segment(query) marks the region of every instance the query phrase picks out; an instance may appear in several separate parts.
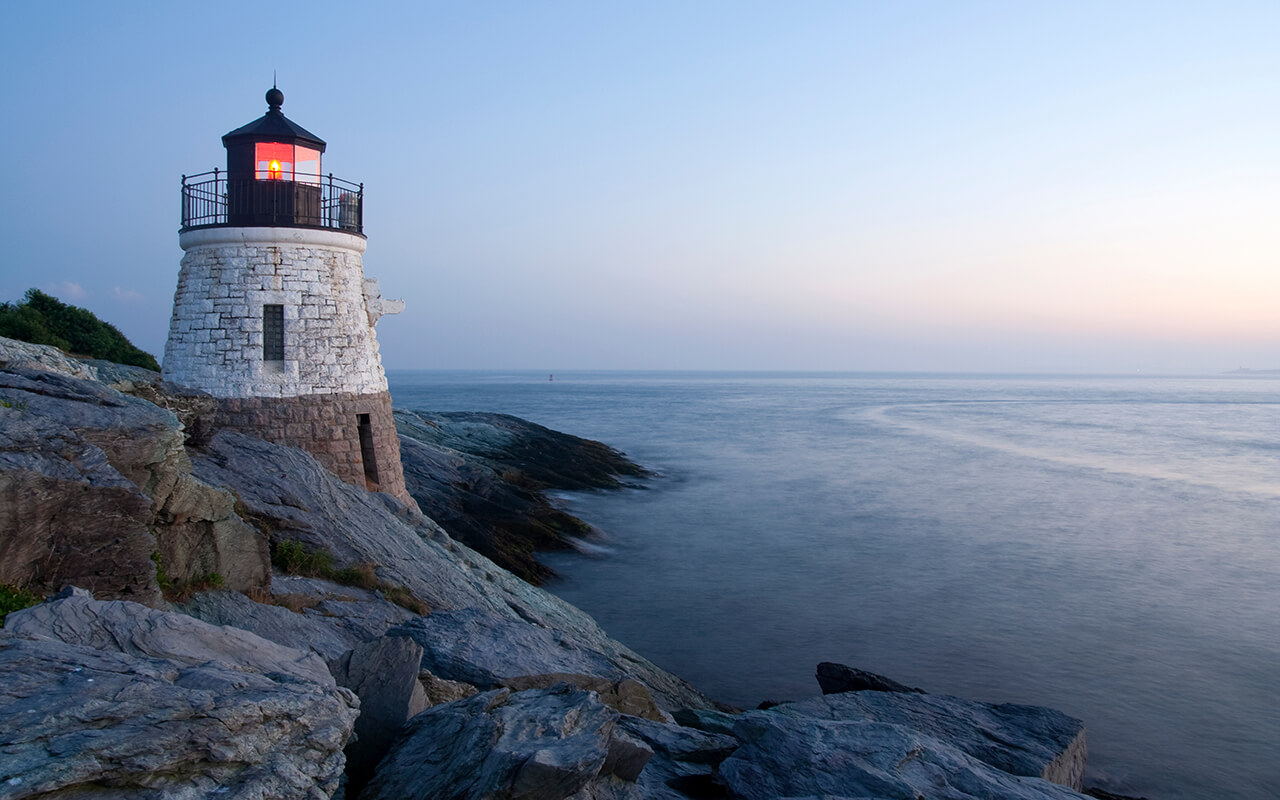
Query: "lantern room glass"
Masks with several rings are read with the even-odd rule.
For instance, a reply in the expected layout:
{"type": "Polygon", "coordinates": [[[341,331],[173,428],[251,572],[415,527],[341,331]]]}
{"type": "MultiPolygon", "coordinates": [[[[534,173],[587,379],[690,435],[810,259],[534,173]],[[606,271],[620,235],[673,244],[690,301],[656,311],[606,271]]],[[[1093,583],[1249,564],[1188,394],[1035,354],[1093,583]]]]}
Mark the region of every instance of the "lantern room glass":
{"type": "Polygon", "coordinates": [[[255,177],[259,180],[281,180],[320,183],[320,152],[314,149],[281,142],[260,142],[255,144],[255,177]]]}

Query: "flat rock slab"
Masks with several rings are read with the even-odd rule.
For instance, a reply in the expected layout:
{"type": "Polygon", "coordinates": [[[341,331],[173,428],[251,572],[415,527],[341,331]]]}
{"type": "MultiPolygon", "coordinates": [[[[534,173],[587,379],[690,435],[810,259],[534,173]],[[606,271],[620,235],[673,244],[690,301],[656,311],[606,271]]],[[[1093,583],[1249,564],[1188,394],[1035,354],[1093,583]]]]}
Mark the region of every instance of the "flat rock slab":
{"type": "Polygon", "coordinates": [[[496,688],[509,678],[548,673],[578,673],[617,679],[628,677],[603,654],[581,646],[574,640],[553,629],[493,615],[476,607],[455,610],[439,611],[407,622],[391,630],[388,635],[409,637],[424,648],[422,667],[443,678],[465,682],[483,689],[496,688]]]}
{"type": "Polygon", "coordinates": [[[236,628],[213,626],[182,614],[167,613],[125,601],[97,601],[83,597],[71,597],[37,606],[9,615],[3,630],[16,636],[54,638],[65,643],[132,656],[164,659],[181,665],[194,666],[216,661],[232,665],[238,669],[266,674],[276,673],[328,687],[336,686],[324,661],[315,654],[283,646],[236,628]]]}

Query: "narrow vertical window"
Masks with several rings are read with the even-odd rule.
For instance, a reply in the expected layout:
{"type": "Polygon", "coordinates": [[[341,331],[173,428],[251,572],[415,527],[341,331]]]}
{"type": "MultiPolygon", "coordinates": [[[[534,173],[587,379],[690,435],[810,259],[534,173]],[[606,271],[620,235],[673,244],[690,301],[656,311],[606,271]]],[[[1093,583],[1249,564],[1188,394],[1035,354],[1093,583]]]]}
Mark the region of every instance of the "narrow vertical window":
{"type": "Polygon", "coordinates": [[[284,305],[263,305],[263,355],[264,361],[284,361],[284,305]]]}
{"type": "Polygon", "coordinates": [[[357,414],[360,449],[367,489],[376,492],[379,488],[378,472],[370,414],[357,414]]]}

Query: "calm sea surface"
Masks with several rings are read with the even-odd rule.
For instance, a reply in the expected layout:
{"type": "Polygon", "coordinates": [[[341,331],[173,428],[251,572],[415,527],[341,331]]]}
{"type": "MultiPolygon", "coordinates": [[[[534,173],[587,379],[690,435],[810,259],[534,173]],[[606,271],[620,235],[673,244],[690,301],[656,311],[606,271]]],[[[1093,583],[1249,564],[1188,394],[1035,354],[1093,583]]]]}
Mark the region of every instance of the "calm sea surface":
{"type": "Polygon", "coordinates": [[[548,588],[595,616],[612,635],[717,698],[744,706],[818,694],[813,667],[824,659],[850,664],[935,693],[1056,707],[1086,721],[1092,784],[1153,799],[1280,798],[1280,378],[1024,377],[881,374],[561,373],[393,371],[388,374],[397,408],[504,412],[616,446],[661,475],[641,489],[572,496],[570,508],[604,533],[597,555],[555,554],[545,560],[565,577],[548,588]]]}

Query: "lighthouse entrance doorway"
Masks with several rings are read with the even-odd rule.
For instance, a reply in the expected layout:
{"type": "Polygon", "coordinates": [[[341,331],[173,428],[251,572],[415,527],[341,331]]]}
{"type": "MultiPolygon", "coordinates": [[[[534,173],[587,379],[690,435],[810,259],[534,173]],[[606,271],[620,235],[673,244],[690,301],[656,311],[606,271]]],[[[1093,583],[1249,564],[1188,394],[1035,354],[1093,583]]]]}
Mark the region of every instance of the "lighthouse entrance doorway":
{"type": "Polygon", "coordinates": [[[375,447],[370,415],[366,413],[357,415],[360,449],[365,479],[367,488],[372,491],[379,491],[379,481],[375,447]]]}

